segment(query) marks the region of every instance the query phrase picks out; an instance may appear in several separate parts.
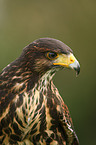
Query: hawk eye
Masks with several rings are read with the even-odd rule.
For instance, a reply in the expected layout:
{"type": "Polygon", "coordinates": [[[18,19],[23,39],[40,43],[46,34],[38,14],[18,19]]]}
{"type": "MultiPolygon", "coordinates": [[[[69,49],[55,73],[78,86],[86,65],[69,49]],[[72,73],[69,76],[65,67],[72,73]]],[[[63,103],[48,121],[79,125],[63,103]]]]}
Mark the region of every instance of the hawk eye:
{"type": "Polygon", "coordinates": [[[48,58],[52,60],[58,57],[58,54],[53,52],[48,52],[47,55],[48,58]]]}

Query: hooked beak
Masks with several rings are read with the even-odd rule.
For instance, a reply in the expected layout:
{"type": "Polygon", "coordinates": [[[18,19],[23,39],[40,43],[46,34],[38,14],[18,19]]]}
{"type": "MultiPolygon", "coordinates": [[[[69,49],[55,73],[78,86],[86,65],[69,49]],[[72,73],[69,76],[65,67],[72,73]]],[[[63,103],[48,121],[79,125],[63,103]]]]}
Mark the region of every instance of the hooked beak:
{"type": "Polygon", "coordinates": [[[65,54],[59,54],[59,56],[54,60],[53,65],[63,66],[64,67],[74,69],[76,71],[76,75],[78,75],[80,71],[80,65],[76,58],[75,57],[72,53],[71,53],[67,55],[65,54]]]}

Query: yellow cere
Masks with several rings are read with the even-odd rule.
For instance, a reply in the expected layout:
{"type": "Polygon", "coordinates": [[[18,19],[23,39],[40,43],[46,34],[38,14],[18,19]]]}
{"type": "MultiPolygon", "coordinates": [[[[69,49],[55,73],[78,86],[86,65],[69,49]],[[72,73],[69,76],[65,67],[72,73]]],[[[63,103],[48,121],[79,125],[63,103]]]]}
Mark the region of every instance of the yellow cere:
{"type": "Polygon", "coordinates": [[[53,64],[55,65],[59,65],[67,67],[69,67],[70,64],[74,63],[76,59],[72,53],[71,53],[67,55],[65,54],[59,54],[58,58],[55,60],[53,64]]]}

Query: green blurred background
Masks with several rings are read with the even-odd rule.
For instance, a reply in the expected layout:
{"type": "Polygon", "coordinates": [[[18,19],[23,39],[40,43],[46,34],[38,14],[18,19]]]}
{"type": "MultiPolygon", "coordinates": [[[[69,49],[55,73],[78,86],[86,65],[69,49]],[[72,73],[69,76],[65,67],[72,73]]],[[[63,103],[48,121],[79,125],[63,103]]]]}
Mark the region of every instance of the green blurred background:
{"type": "Polygon", "coordinates": [[[73,49],[75,55],[79,61],[81,65],[81,74],[77,77],[75,76],[75,72],[70,70],[64,70],[60,71],[56,74],[54,78],[54,82],[64,99],[69,108],[74,124],[76,132],[80,141],[80,145],[96,145],[96,92],[95,94],[96,88],[96,75],[95,77],[96,69],[96,27],[96,0],[54,0],[0,0],[0,71],[9,63],[18,57],[22,51],[23,47],[24,47],[31,42],[36,39],[42,37],[52,37],[60,40],[64,42],[68,45],[73,49]]]}

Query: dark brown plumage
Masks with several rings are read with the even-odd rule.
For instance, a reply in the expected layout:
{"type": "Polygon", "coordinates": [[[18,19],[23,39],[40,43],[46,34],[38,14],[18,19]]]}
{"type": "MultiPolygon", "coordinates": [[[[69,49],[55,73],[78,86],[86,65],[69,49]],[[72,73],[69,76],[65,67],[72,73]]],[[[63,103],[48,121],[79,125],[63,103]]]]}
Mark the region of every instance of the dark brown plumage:
{"type": "Polygon", "coordinates": [[[52,82],[52,78],[57,71],[65,67],[75,69],[78,75],[80,71],[80,66],[78,62],[74,56],[72,50],[66,45],[62,42],[58,40],[50,38],[42,38],[33,42],[24,48],[22,53],[20,57],[3,69],[0,75],[0,144],[22,144],[43,145],[41,144],[52,145],[78,145],[78,139],[75,133],[71,118],[67,107],[63,101],[57,89],[52,82]]]}

